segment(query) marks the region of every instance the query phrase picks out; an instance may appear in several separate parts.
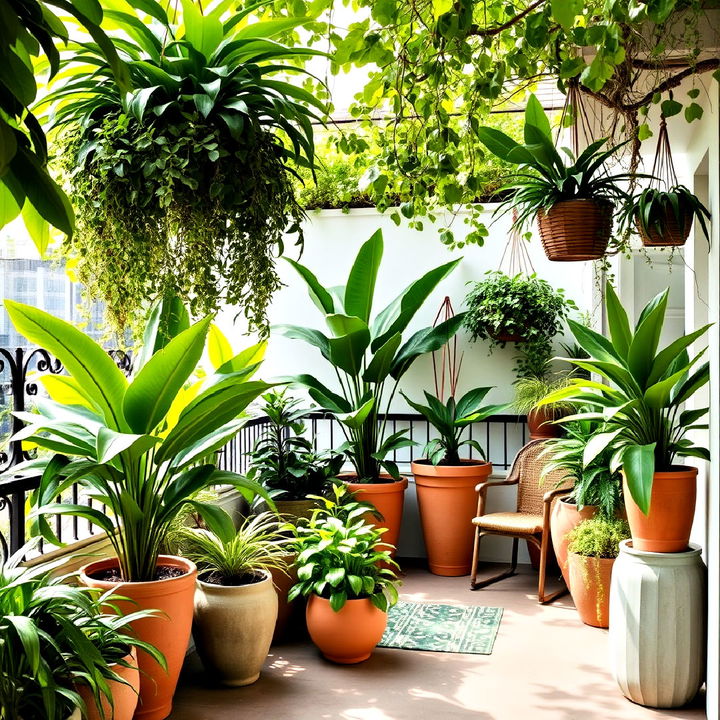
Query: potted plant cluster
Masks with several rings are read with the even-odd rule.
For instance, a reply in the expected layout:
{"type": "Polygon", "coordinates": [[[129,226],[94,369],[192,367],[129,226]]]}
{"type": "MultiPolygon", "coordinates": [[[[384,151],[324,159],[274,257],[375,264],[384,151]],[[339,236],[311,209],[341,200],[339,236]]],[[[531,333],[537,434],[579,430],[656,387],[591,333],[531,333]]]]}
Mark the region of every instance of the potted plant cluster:
{"type": "Polygon", "coordinates": [[[703,680],[704,633],[704,569],[699,548],[688,544],[695,509],[697,467],[677,464],[678,458],[691,457],[709,460],[709,452],[686,436],[691,431],[708,427],[701,422],[709,408],[682,408],[709,380],[709,363],[700,363],[704,350],[690,358],[687,350],[708,331],[706,325],[658,349],[668,301],[668,289],[659,294],[644,307],[634,328],[609,283],[605,295],[609,339],[570,320],[570,327],[578,343],[589,353],[591,359],[572,362],[608,380],[607,385],[578,377],[571,386],[548,397],[547,402],[564,398],[589,407],[591,411],[577,414],[579,419],[603,420],[603,429],[589,440],[583,456],[586,465],[606,450],[611,453],[610,468],[622,470],[624,497],[632,541],[623,541],[613,575],[610,606],[610,628],[614,675],[623,693],[635,702],[672,708],[693,698],[703,680]],[[678,658],[678,665],[661,663],[666,628],[673,627],[673,637],[684,639],[673,643],[673,656],[678,658]],[[683,593],[674,592],[681,581],[683,593]],[[651,668],[653,672],[641,673],[640,668],[651,668]]]}
{"type": "Polygon", "coordinates": [[[613,216],[616,210],[625,206],[630,198],[621,185],[633,176],[628,173],[609,174],[608,163],[622,145],[606,149],[608,139],[601,139],[592,143],[576,157],[569,149],[564,149],[567,159],[556,149],[549,120],[537,98],[531,94],[526,105],[523,145],[499,130],[491,127],[481,127],[477,131],[480,141],[496,156],[517,168],[502,189],[507,195],[500,208],[512,209],[517,213],[514,225],[520,230],[536,217],[546,255],[553,261],[595,260],[604,257],[612,231],[613,216]]]}
{"type": "Polygon", "coordinates": [[[309,598],[306,613],[308,630],[312,639],[326,658],[336,663],[351,664],[366,660],[382,637],[387,623],[387,611],[398,599],[395,565],[382,538],[384,530],[367,523],[365,519],[372,508],[366,504],[355,502],[343,486],[335,486],[333,498],[319,498],[323,505],[314,510],[309,522],[295,527],[298,574],[298,582],[291,591],[291,599],[301,595],[309,598]]]}
{"type": "Polygon", "coordinates": [[[293,397],[284,389],[273,390],[263,396],[262,410],[269,422],[263,434],[257,441],[249,457],[250,465],[247,476],[264,487],[275,502],[277,511],[290,519],[309,516],[316,503],[310,496],[324,496],[342,467],[344,459],[342,454],[329,451],[316,451],[311,440],[307,435],[304,420],[311,411],[302,407],[301,400],[293,397]]]}
{"type": "Polygon", "coordinates": [[[271,643],[278,612],[278,601],[270,569],[284,569],[287,540],[279,533],[279,520],[274,513],[267,512],[245,519],[237,530],[227,512],[210,519],[207,530],[187,528],[180,535],[180,552],[198,566],[197,588],[195,592],[193,632],[198,652],[210,678],[224,685],[243,686],[257,681],[271,643]]]}
{"type": "Polygon", "coordinates": [[[620,543],[629,537],[629,527],[626,521],[615,517],[607,517],[599,514],[584,520],[568,534],[568,564],[569,586],[576,608],[583,622],[589,625],[606,629],[609,624],[610,585],[613,565],[620,551],[620,543]]]}
{"type": "Polygon", "coordinates": [[[160,555],[160,548],[175,517],[188,503],[208,520],[223,512],[215,505],[192,498],[197,491],[216,484],[231,484],[250,500],[265,492],[260,486],[234,473],[218,470],[211,460],[246,421],[240,416],[250,403],[271,387],[268,383],[251,379],[258,366],[253,353],[239,353],[200,381],[188,384],[205,350],[210,317],[190,325],[187,311],[176,298],[167,297],[153,308],[145,334],[144,351],[139,354],[131,381],[126,378],[102,347],[75,327],[40,310],[6,300],[5,307],[17,330],[31,342],[46,349],[61,362],[69,375],[48,400],[37,400],[37,413],[19,413],[26,426],[17,436],[52,452],[14,470],[43,476],[32,497],[36,532],[55,545],[61,545],[48,518],[57,515],[81,516],[106,533],[117,557],[89,563],[80,575],[83,584],[105,590],[115,589],[130,601],[118,604],[126,612],[149,608],[162,613],[133,621],[133,628],[140,639],[157,647],[166,660],[167,669],[142,650],[138,657],[141,678],[140,705],[137,716],[149,720],[162,720],[170,714],[172,698],[185,655],[191,627],[196,568],[187,558],[160,555]],[[76,483],[87,498],[98,500],[105,509],[60,499],[76,483]]]}
{"type": "Polygon", "coordinates": [[[78,709],[89,720],[132,720],[138,702],[139,676],[135,652],[140,648],[164,666],[164,658],[153,646],[135,637],[128,626],[130,622],[153,615],[155,611],[141,610],[124,617],[113,610],[120,597],[88,588],[66,584],[67,576],[51,577],[58,563],[25,568],[19,564],[27,551],[26,547],[4,562],[0,570],[0,717],[6,720],[41,717],[47,720],[66,720],[78,709]]]}
{"type": "Polygon", "coordinates": [[[317,329],[290,325],[279,326],[279,330],[289,337],[303,340],[317,349],[339,381],[333,390],[311,374],[296,375],[293,379],[298,385],[306,387],[313,400],[338,421],[346,439],[343,449],[354,470],[345,480],[358,499],[369,502],[379,511],[388,530],[382,540],[395,547],[399,536],[407,478],[401,477],[396,463],[390,457],[393,452],[412,444],[404,430],[389,434],[385,419],[402,378],[417,358],[442,347],[460,327],[464,316],[458,315],[434,327],[423,328],[403,341],[403,335],[412,319],[435,288],[458,264],[456,260],[437,267],[413,282],[386,307],[373,316],[373,304],[376,282],[383,254],[383,234],[378,230],[362,245],[352,266],[345,285],[334,294],[306,267],[288,259],[308,287],[310,296],[323,317],[330,334],[317,329]]]}
{"type": "Polygon", "coordinates": [[[486,460],[485,452],[477,441],[463,436],[469,425],[483,420],[505,409],[507,405],[484,405],[484,399],[492,388],[484,387],[471,390],[457,400],[452,396],[444,403],[430,393],[425,391],[426,405],[415,402],[403,394],[410,406],[421,414],[439,432],[439,437],[431,439],[423,450],[424,458],[410,463],[416,486],[418,503],[430,570],[437,575],[453,576],[468,575],[471,569],[473,528],[471,521],[475,514],[476,486],[492,473],[492,464],[486,460]],[[478,451],[480,459],[461,458],[460,452],[464,446],[478,451]]]}
{"type": "Polygon", "coordinates": [[[565,374],[551,375],[548,371],[538,376],[524,376],[517,379],[514,384],[514,397],[513,406],[516,412],[527,415],[528,428],[531,440],[553,438],[557,437],[561,434],[562,426],[555,422],[572,411],[573,405],[568,402],[557,402],[539,407],[539,403],[550,394],[567,386],[569,377],[565,374]]]}
{"type": "Polygon", "coordinates": [[[543,455],[546,461],[541,477],[541,482],[549,473],[562,472],[565,480],[573,484],[566,496],[560,498],[553,506],[550,521],[551,535],[555,554],[567,586],[571,587],[568,564],[568,534],[581,523],[598,515],[610,520],[624,513],[622,494],[622,479],[619,471],[611,469],[612,451],[606,448],[588,463],[584,461],[586,450],[593,437],[600,433],[604,426],[603,421],[591,419],[563,421],[564,433],[563,437],[548,440],[543,455]]]}
{"type": "Polygon", "coordinates": [[[131,81],[121,88],[103,49],[94,43],[70,42],[63,59],[63,79],[43,101],[59,141],[68,190],[75,204],[76,230],[62,248],[92,298],[104,301],[109,322],[120,328],[143,317],[144,303],[171,288],[191,303],[194,315],[213,313],[224,303],[240,306],[250,324],[267,331],[266,307],[280,284],[274,261],[283,250],[286,230],[302,241],[300,222],[304,215],[295,198],[292,166],[314,166],[313,122],[322,122],[326,106],[298,83],[287,82],[287,75],[302,75],[304,59],[324,54],[306,47],[287,47],[276,37],[302,26],[309,18],[296,17],[252,22],[256,3],[236,12],[227,2],[210,5],[185,1],[171,8],[159,0],[145,0],[106,10],[105,19],[113,25],[115,44],[131,81]]]}

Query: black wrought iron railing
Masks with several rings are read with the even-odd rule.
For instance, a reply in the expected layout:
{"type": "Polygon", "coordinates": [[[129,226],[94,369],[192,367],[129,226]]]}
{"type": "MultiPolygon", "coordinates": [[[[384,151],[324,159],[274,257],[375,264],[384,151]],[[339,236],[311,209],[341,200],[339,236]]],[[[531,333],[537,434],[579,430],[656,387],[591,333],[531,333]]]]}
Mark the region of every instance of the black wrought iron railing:
{"type": "MultiPolygon", "coordinates": [[[[30,409],[33,397],[39,394],[36,374],[50,372],[58,375],[63,372],[62,366],[45,351],[19,348],[13,351],[0,348],[0,405],[3,411],[0,430],[5,441],[0,453],[0,550],[6,556],[23,546],[29,535],[28,498],[39,483],[39,477],[13,477],[13,467],[29,457],[19,442],[9,442],[9,438],[22,428],[22,422],[10,414],[11,409],[23,410],[30,409]]],[[[524,416],[506,414],[493,416],[468,428],[469,437],[478,441],[496,470],[508,470],[516,453],[527,441],[527,429],[524,416]]],[[[269,423],[264,416],[251,417],[237,435],[218,453],[219,468],[243,474],[248,471],[249,453],[269,423]]],[[[394,452],[393,459],[403,472],[409,472],[410,462],[420,456],[425,443],[435,436],[435,431],[422,416],[408,413],[392,413],[387,417],[388,431],[395,432],[405,429],[416,445],[394,452]]],[[[306,431],[319,449],[338,448],[345,439],[336,419],[321,413],[314,413],[309,416],[306,431]]],[[[92,537],[99,530],[86,520],[67,517],[56,517],[54,530],[65,545],[92,537]]],[[[79,486],[74,485],[63,499],[92,506],[93,500],[84,496],[79,486]]],[[[119,367],[127,373],[131,372],[131,359],[123,353],[111,352],[119,367]]],[[[36,550],[42,553],[51,549],[41,543],[36,550]]],[[[477,452],[470,447],[469,457],[477,457],[477,452]]]]}

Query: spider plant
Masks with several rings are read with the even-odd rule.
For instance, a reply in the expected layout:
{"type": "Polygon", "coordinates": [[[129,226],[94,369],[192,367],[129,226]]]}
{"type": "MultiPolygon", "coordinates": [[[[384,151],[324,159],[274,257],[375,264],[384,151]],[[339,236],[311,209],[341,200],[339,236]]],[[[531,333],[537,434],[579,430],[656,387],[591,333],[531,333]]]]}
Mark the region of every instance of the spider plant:
{"type": "Polygon", "coordinates": [[[610,174],[607,169],[608,162],[626,142],[604,150],[609,141],[606,137],[592,143],[576,157],[570,149],[564,147],[560,153],[554,143],[549,120],[536,96],[530,95],[525,111],[524,144],[519,143],[501,131],[491,127],[480,127],[477,132],[479,138],[489,151],[508,163],[519,167],[498,192],[509,194],[499,207],[499,211],[513,210],[516,214],[512,225],[521,230],[541,211],[547,211],[561,201],[577,199],[593,199],[615,205],[625,205],[630,195],[620,186],[632,177],[629,173],[610,174]]]}
{"type": "Polygon", "coordinates": [[[41,473],[40,485],[33,495],[35,530],[53,544],[61,545],[48,518],[56,514],[85,518],[107,534],[119,561],[122,579],[131,582],[153,580],[160,548],[175,516],[188,504],[201,513],[208,524],[216,522],[222,511],[215,505],[192,498],[198,490],[216,484],[232,484],[250,500],[258,493],[270,500],[260,486],[235,473],[217,470],[212,454],[236,434],[245,421],[242,414],[249,403],[271,387],[268,383],[251,380],[265,346],[255,347],[232,357],[220,357],[212,375],[187,385],[205,349],[210,317],[190,325],[187,311],[176,298],[167,298],[155,306],[146,330],[144,350],[138,356],[133,377],[128,381],[102,347],[71,325],[33,307],[6,300],[5,307],[18,332],[56,357],[70,375],[58,383],[48,384],[52,399],[36,401],[38,413],[15,413],[27,426],[15,436],[53,453],[14,469],[27,474],[41,473]],[[63,495],[76,482],[87,498],[97,500],[103,508],[63,500],[63,495]]]}
{"type": "Polygon", "coordinates": [[[201,581],[223,585],[236,585],[252,582],[259,570],[285,569],[288,539],[280,536],[280,521],[275,513],[266,512],[246,518],[236,531],[229,515],[225,514],[225,519],[216,525],[214,531],[186,528],[179,532],[179,545],[182,555],[197,563],[201,581]]]}

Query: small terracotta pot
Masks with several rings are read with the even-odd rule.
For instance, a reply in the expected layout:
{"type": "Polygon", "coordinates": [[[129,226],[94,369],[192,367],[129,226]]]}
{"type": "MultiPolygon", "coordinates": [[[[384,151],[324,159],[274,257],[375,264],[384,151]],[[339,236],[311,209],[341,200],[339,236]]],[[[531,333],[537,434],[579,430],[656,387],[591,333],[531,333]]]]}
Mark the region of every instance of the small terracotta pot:
{"type": "Polygon", "coordinates": [[[367,517],[367,521],[377,526],[387,528],[382,537],[384,544],[379,546],[381,550],[386,549],[388,545],[393,546],[390,552],[394,558],[400,533],[404,503],[404,494],[409,482],[406,477],[402,477],[401,481],[396,481],[384,473],[381,477],[387,482],[377,483],[358,483],[351,480],[356,475],[344,474],[338,477],[344,480],[348,490],[353,493],[357,501],[372,504],[382,516],[382,520],[378,521],[372,516],[367,517]]]}
{"type": "Polygon", "coordinates": [[[696,498],[696,480],[698,472],[697,468],[689,466],[677,466],[674,470],[654,473],[653,482],[648,515],[644,515],[631,496],[624,473],[623,482],[625,502],[632,538],[633,547],[638,551],[673,553],[687,550],[694,517],[696,498]]]}
{"type": "Polygon", "coordinates": [[[420,516],[428,557],[429,568],[432,573],[443,576],[462,576],[470,573],[471,567],[474,531],[472,520],[476,515],[478,497],[475,487],[492,473],[492,463],[468,460],[461,465],[455,466],[432,465],[429,461],[412,462],[411,467],[415,480],[420,516]]]}
{"type": "Polygon", "coordinates": [[[272,644],[282,641],[288,635],[292,625],[291,621],[296,617],[299,600],[291,603],[288,599],[288,594],[293,585],[297,582],[297,571],[295,565],[296,554],[290,554],[283,557],[288,566],[284,570],[274,568],[270,570],[278,601],[278,613],[272,640],[272,644]]]}
{"type": "Polygon", "coordinates": [[[112,591],[118,595],[129,598],[129,601],[116,603],[122,612],[129,613],[139,610],[153,609],[161,611],[157,616],[141,619],[131,624],[138,638],[155,646],[165,657],[168,667],[167,672],[153,659],[143,651],[138,651],[138,664],[140,672],[140,699],[135,716],[136,720],[164,720],[171,714],[173,697],[188,646],[192,624],[193,600],[197,570],[195,564],[185,558],[161,555],[158,559],[158,565],[176,567],[185,571],[182,576],[156,581],[142,582],[114,583],[95,579],[91,577],[95,572],[119,567],[116,557],[90,563],[81,569],[80,578],[83,585],[112,591]]]}
{"type": "Polygon", "coordinates": [[[562,429],[560,425],[553,424],[553,421],[562,416],[559,412],[546,406],[532,409],[528,414],[527,419],[528,427],[530,435],[530,440],[553,438],[560,437],[562,429]]]}
{"type": "Polygon", "coordinates": [[[577,610],[583,623],[594,627],[607,628],[609,624],[609,608],[610,586],[614,558],[601,558],[584,556],[569,551],[568,558],[569,588],[577,610]]]}
{"type": "Polygon", "coordinates": [[[552,542],[556,558],[567,587],[570,587],[570,576],[568,566],[568,542],[567,535],[583,521],[594,517],[597,513],[597,506],[584,506],[580,511],[576,504],[561,497],[554,503],[551,514],[550,523],[552,542]]]}
{"type": "Polygon", "coordinates": [[[214,681],[233,687],[249,685],[258,679],[270,647],[278,613],[278,600],[269,571],[260,571],[264,578],[259,582],[234,586],[225,586],[197,580],[197,588],[195,592],[193,634],[199,655],[208,674],[214,681]]]}
{"type": "Polygon", "coordinates": [[[130,654],[123,659],[133,667],[116,664],[109,666],[117,675],[124,680],[127,684],[116,681],[108,681],[112,696],[112,707],[105,695],[101,696],[102,704],[102,711],[101,713],[88,686],[80,685],[76,688],[87,708],[86,720],[132,720],[138,704],[138,696],[140,685],[140,677],[137,665],[136,651],[134,647],[130,654]]]}
{"type": "Polygon", "coordinates": [[[380,610],[368,599],[348,600],[339,612],[333,611],[328,600],[313,594],[307,604],[306,619],[310,637],[326,659],[342,664],[352,664],[361,662],[369,658],[373,650],[382,638],[387,622],[387,613],[380,610]]]}

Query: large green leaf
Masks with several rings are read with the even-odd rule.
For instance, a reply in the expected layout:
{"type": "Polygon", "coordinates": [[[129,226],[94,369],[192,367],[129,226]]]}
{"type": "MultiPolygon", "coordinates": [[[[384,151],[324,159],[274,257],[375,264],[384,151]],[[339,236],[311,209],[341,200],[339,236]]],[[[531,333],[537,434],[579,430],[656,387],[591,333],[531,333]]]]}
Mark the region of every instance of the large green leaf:
{"type": "Polygon", "coordinates": [[[293,339],[300,339],[319,349],[321,353],[326,359],[330,360],[330,347],[328,337],[320,331],[315,329],[292,325],[277,325],[272,328],[278,331],[286,337],[293,339]]]}
{"type": "Polygon", "coordinates": [[[335,312],[334,302],[330,294],[320,283],[317,278],[309,269],[297,262],[289,258],[284,258],[298,273],[306,283],[308,287],[309,294],[314,304],[325,314],[330,314],[335,312]]]}
{"type": "Polygon", "coordinates": [[[31,342],[44,348],[56,357],[77,381],[102,413],[108,426],[113,430],[124,431],[129,429],[123,415],[122,406],[127,384],[126,378],[103,348],[72,325],[36,308],[5,299],[4,305],[17,331],[31,342]]]}
{"type": "Polygon", "coordinates": [[[626,312],[619,300],[611,284],[608,282],[605,289],[605,298],[608,326],[613,345],[620,357],[627,359],[628,353],[632,339],[632,333],[628,317],[626,312]]]}
{"type": "Polygon", "coordinates": [[[288,381],[302,386],[308,388],[312,398],[321,405],[321,407],[335,413],[343,413],[350,412],[351,406],[348,400],[331,390],[316,378],[308,374],[300,374],[286,379],[288,381]]]}
{"type": "Polygon", "coordinates": [[[357,409],[351,412],[337,415],[337,420],[353,430],[359,430],[365,422],[373,409],[375,405],[375,398],[370,398],[357,409]]]}
{"type": "MultiPolygon", "coordinates": [[[[552,134],[550,122],[540,102],[533,93],[528,98],[525,111],[525,125],[537,129],[545,140],[552,142],[552,134]]],[[[535,136],[531,136],[531,139],[525,138],[526,143],[531,144],[538,141],[535,136]]]]}
{"type": "Polygon", "coordinates": [[[711,324],[707,324],[687,335],[683,336],[672,342],[657,354],[652,364],[651,370],[647,379],[647,385],[649,386],[655,383],[662,378],[680,354],[688,348],[697,339],[707,332],[711,324]]]}
{"type": "Polygon", "coordinates": [[[401,333],[396,333],[389,337],[386,343],[377,349],[374,353],[371,360],[363,374],[363,381],[371,383],[379,383],[385,380],[390,372],[393,360],[401,342],[401,333]]]}
{"type": "Polygon", "coordinates": [[[329,339],[329,360],[337,367],[354,377],[358,376],[362,370],[364,354],[370,343],[370,331],[366,323],[359,318],[335,314],[327,316],[326,320],[332,331],[339,335],[329,339]]]}
{"type": "Polygon", "coordinates": [[[383,241],[382,230],[378,229],[362,246],[351,269],[345,291],[344,298],[346,314],[359,317],[368,324],[370,317],[378,271],[383,254],[383,241]]]}
{"type": "Polygon", "coordinates": [[[664,322],[668,297],[667,290],[655,298],[643,311],[641,318],[636,328],[628,353],[628,367],[640,386],[644,387],[653,365],[664,322]]]}
{"type": "Polygon", "coordinates": [[[602,335],[580,323],[569,318],[568,325],[578,343],[589,355],[593,359],[608,362],[617,363],[624,366],[625,362],[624,360],[610,341],[602,335]]]}
{"type": "Polygon", "coordinates": [[[398,332],[402,333],[439,282],[452,272],[461,260],[457,259],[433,269],[414,282],[392,301],[384,310],[379,313],[372,324],[372,348],[373,352],[383,345],[394,334],[398,332]]]}
{"type": "Polygon", "coordinates": [[[458,400],[456,408],[456,413],[457,417],[462,418],[478,411],[482,406],[484,399],[493,387],[479,387],[469,391],[458,400]]]}
{"type": "Polygon", "coordinates": [[[623,470],[631,496],[645,516],[649,513],[655,463],[655,443],[645,445],[631,445],[626,448],[622,455],[623,470]]]}
{"type": "Polygon", "coordinates": [[[135,377],[125,393],[123,409],[126,421],[135,433],[148,433],[163,420],[178,393],[197,366],[203,353],[211,318],[207,317],[176,336],[163,348],[157,351],[135,377]]]}
{"type": "Polygon", "coordinates": [[[399,380],[420,355],[437,350],[447,343],[460,328],[463,322],[465,314],[461,313],[439,324],[433,328],[426,328],[415,333],[401,348],[392,363],[390,374],[395,380],[399,380]]]}
{"type": "Polygon", "coordinates": [[[146,325],[143,336],[142,348],[134,364],[137,373],[156,352],[164,347],[175,337],[190,326],[188,311],[180,298],[174,293],[166,293],[153,307],[146,325]]]}
{"type": "Polygon", "coordinates": [[[96,457],[99,464],[109,463],[121,453],[130,452],[134,459],[143,454],[159,442],[160,438],[145,434],[118,433],[108,428],[101,428],[97,437],[96,457]]]}

